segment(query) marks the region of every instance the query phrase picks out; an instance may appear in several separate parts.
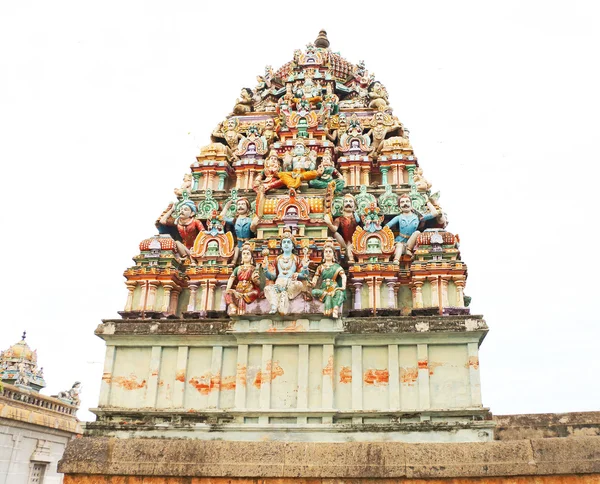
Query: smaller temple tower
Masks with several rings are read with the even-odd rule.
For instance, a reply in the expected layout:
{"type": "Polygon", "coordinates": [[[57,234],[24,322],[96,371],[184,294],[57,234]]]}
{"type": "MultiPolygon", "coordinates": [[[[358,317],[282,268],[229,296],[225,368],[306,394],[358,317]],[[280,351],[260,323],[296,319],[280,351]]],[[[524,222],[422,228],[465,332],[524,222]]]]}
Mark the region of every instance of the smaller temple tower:
{"type": "Polygon", "coordinates": [[[83,432],[76,415],[79,404],[80,383],[76,382],[70,389],[52,397],[43,395],[39,391],[46,386],[42,368],[37,365],[37,352],[29,347],[25,340],[26,336],[25,331],[20,341],[0,353],[0,483],[21,484],[51,482],[62,482],[62,474],[57,473],[57,462],[62,456],[67,443],[83,432]]]}

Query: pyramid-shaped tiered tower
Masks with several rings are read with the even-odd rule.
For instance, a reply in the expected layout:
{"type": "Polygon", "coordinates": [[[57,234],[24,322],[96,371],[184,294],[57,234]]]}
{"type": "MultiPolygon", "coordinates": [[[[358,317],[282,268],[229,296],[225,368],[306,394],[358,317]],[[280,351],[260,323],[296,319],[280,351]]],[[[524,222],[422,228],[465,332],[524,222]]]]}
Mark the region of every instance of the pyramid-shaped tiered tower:
{"type": "Polygon", "coordinates": [[[120,320],[105,320],[95,332],[108,345],[96,422],[87,425],[88,434],[104,436],[152,437],[236,441],[286,440],[327,442],[346,441],[474,442],[491,440],[493,423],[481,400],[478,349],[488,329],[482,317],[469,315],[464,294],[467,269],[460,256],[458,238],[446,229],[446,216],[413,151],[406,128],[393,113],[385,87],[366,70],[364,61],[354,65],[330,50],[326,34],[321,32],[315,43],[294,52],[293,59],[276,71],[268,66],[255,89],[243,88],[232,112],[213,131],[210,144],[202,148],[171,204],[157,219],[158,234],[142,241],[134,266],[125,271],[128,298],[120,320]]]}

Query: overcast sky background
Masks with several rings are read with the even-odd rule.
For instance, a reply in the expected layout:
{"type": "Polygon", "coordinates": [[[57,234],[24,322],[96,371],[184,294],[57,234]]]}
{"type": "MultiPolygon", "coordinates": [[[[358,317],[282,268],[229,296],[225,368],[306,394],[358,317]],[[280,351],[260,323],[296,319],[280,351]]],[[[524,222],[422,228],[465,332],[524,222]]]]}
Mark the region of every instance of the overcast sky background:
{"type": "Polygon", "coordinates": [[[254,87],[266,63],[277,69],[326,28],[333,48],[354,64],[362,59],[388,90],[393,111],[410,131],[413,147],[450,220],[449,230],[460,235],[462,255],[470,270],[466,293],[472,297],[472,313],[484,315],[491,329],[480,352],[484,404],[495,414],[600,410],[598,215],[600,107],[600,4],[591,1],[403,2],[225,2],[83,1],[0,2],[0,191],[2,214],[0,298],[2,305],[0,348],[7,349],[27,329],[27,342],[36,350],[48,384],[43,393],[56,394],[78,380],[83,381],[81,420],[93,418],[86,409],[97,405],[105,344],[92,333],[102,318],[115,318],[127,299],[123,276],[142,239],[154,234],[154,220],[174,197],[173,191],[217,123],[230,113],[242,86],[254,87]]]}

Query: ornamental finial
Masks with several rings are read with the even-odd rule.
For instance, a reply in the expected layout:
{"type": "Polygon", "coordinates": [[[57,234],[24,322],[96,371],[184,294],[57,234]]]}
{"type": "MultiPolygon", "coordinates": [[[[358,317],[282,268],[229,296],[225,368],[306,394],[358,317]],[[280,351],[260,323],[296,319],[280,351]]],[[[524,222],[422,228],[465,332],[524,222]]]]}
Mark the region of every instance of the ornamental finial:
{"type": "Polygon", "coordinates": [[[327,32],[324,30],[320,30],[320,31],[314,44],[316,47],[321,48],[327,48],[331,45],[327,37],[327,32]]]}
{"type": "Polygon", "coordinates": [[[26,331],[23,331],[22,337],[22,341],[24,341],[26,338],[26,331]]]}

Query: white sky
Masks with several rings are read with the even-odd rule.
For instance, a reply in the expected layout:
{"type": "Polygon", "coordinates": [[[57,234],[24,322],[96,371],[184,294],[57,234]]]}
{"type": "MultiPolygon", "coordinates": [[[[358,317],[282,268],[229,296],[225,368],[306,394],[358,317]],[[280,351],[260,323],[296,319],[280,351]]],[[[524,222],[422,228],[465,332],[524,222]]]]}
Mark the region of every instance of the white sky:
{"type": "Polygon", "coordinates": [[[451,232],[460,234],[463,259],[470,266],[466,293],[473,297],[472,312],[484,315],[491,329],[480,351],[484,403],[494,414],[599,410],[600,402],[598,222],[600,103],[600,4],[591,1],[403,2],[276,2],[34,1],[0,2],[0,194],[2,207],[0,348],[16,343],[24,329],[45,370],[48,394],[70,387],[75,379],[83,382],[82,420],[92,418],[84,409],[96,406],[105,344],[92,334],[100,319],[115,317],[127,298],[122,276],[143,239],[155,233],[154,220],[174,197],[173,191],[217,123],[230,112],[242,86],[252,87],[267,63],[276,69],[325,28],[334,50],[356,64],[361,58],[388,90],[395,113],[410,131],[412,143],[427,177],[442,194],[441,203],[449,215],[451,232]]]}

